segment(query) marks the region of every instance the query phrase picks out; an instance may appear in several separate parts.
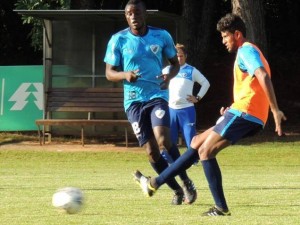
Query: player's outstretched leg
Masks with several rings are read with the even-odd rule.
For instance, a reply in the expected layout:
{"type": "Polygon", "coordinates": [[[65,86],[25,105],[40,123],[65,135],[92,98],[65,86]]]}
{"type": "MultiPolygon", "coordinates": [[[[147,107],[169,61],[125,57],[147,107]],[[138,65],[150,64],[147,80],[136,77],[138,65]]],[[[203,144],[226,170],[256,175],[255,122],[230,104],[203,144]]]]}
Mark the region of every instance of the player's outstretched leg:
{"type": "Polygon", "coordinates": [[[133,173],[134,179],[137,183],[138,183],[142,190],[144,194],[148,197],[152,197],[154,194],[156,190],[156,189],[151,186],[150,181],[150,177],[147,177],[142,174],[139,170],[137,170],[133,173]]]}
{"type": "MultiPolygon", "coordinates": [[[[173,198],[171,202],[172,205],[178,205],[182,204],[183,201],[188,204],[192,204],[196,199],[197,193],[192,182],[188,184],[190,185],[188,186],[184,185],[184,189],[190,188],[189,189],[193,188],[192,189],[194,190],[189,190],[189,192],[194,192],[195,194],[186,196],[188,195],[185,193],[188,191],[186,190],[179,189],[179,190],[174,192],[174,194],[173,198]]],[[[141,188],[146,197],[152,197],[156,191],[157,189],[152,186],[150,182],[151,178],[152,177],[147,177],[142,174],[139,170],[136,170],[133,174],[134,179],[136,182],[141,188]]]]}
{"type": "MultiPolygon", "coordinates": [[[[169,179],[177,175],[178,175],[179,171],[188,169],[193,163],[196,157],[197,159],[198,155],[198,152],[194,149],[190,149],[184,153],[177,161],[172,164],[167,168],[157,177],[153,178],[144,176],[141,172],[137,171],[133,174],[135,179],[138,183],[142,189],[146,196],[152,196],[157,189],[162,185],[169,179]]],[[[193,193],[191,195],[185,194],[187,196],[187,200],[186,198],[184,203],[191,204],[195,201],[197,197],[197,193],[195,188],[193,182],[189,181],[188,180],[184,186],[184,189],[188,189],[190,193],[193,193]]]]}

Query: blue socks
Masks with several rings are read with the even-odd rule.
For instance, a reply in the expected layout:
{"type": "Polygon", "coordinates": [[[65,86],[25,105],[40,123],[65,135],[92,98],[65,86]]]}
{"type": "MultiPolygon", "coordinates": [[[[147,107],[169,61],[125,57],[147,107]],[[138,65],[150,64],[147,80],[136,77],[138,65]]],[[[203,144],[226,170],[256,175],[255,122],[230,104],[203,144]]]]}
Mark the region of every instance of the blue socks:
{"type": "MultiPolygon", "coordinates": [[[[222,183],[222,176],[221,171],[216,158],[211,159],[202,161],[203,169],[216,205],[220,208],[224,210],[228,210],[228,208],[224,194],[222,183]]],[[[167,168],[157,177],[153,181],[153,185],[156,189],[176,176],[183,171],[185,171],[194,164],[195,160],[199,160],[198,150],[193,149],[189,148],[185,153],[167,168]]]]}
{"type": "MultiPolygon", "coordinates": [[[[159,174],[160,174],[167,169],[169,165],[168,164],[162,156],[161,156],[158,161],[154,163],[150,163],[153,169],[159,174]]],[[[180,185],[177,182],[173,176],[172,179],[170,179],[166,182],[169,187],[173,190],[175,191],[181,189],[180,185]]]]}
{"type": "Polygon", "coordinates": [[[216,205],[217,206],[224,210],[228,210],[228,207],[225,198],[222,185],[222,177],[220,169],[218,164],[216,158],[211,159],[202,161],[202,163],[205,175],[207,180],[216,205]]]}
{"type": "MultiPolygon", "coordinates": [[[[180,152],[177,146],[176,145],[172,145],[171,149],[170,149],[169,153],[173,160],[174,161],[175,161],[181,156],[180,153],[180,152]]],[[[186,170],[184,170],[182,171],[178,174],[181,180],[184,181],[190,178],[188,176],[186,170]]]]}
{"type": "Polygon", "coordinates": [[[161,151],[161,154],[163,157],[168,163],[168,164],[172,164],[174,161],[172,157],[170,155],[167,150],[163,149],[165,150],[161,151]]]}
{"type": "Polygon", "coordinates": [[[185,171],[190,167],[192,166],[196,159],[199,159],[198,152],[197,150],[190,148],[187,151],[181,155],[178,159],[162,172],[159,176],[155,178],[155,182],[153,186],[156,188],[160,187],[162,185],[179,174],[185,171]]]}

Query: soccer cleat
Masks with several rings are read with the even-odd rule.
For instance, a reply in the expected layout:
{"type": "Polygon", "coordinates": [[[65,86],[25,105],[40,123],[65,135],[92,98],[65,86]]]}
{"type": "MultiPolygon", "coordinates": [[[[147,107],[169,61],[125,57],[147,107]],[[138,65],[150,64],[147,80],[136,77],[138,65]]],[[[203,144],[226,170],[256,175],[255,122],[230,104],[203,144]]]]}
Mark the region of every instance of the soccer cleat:
{"type": "Polygon", "coordinates": [[[231,214],[228,210],[226,211],[220,209],[215,206],[213,206],[213,207],[208,210],[208,211],[203,213],[202,216],[231,216],[231,214]]]}
{"type": "Polygon", "coordinates": [[[183,182],[183,186],[182,186],[184,194],[184,202],[187,204],[191,204],[196,201],[197,197],[197,191],[195,187],[193,182],[189,179],[188,179],[183,182]]]}
{"type": "Polygon", "coordinates": [[[173,198],[171,202],[172,205],[181,205],[183,201],[184,198],[184,194],[182,189],[175,191],[174,194],[173,198]]]}
{"type": "Polygon", "coordinates": [[[153,196],[156,190],[156,189],[151,186],[150,181],[150,177],[147,177],[142,174],[139,170],[137,170],[133,173],[134,179],[137,183],[138,183],[142,190],[144,194],[148,197],[149,197],[153,196]]]}

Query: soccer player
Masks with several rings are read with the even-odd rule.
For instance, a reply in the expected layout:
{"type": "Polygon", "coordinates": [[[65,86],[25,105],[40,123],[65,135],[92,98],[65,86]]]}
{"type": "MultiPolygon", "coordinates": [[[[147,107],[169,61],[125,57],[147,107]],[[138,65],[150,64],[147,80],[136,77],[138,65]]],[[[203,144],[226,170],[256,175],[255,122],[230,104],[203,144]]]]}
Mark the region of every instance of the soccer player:
{"type": "MultiPolygon", "coordinates": [[[[106,76],[108,80],[115,82],[122,81],[124,86],[124,106],[127,117],[139,142],[140,146],[144,146],[151,165],[155,171],[159,174],[168,167],[168,164],[159,152],[163,149],[174,152],[179,151],[176,145],[172,145],[170,139],[170,121],[168,105],[168,88],[169,80],[177,74],[179,69],[179,65],[176,53],[174,42],[170,34],[165,30],[146,25],[146,7],[143,1],[139,0],[129,0],[125,7],[125,16],[129,27],[113,35],[108,44],[106,54],[104,60],[106,64],[106,76]],[[168,73],[162,75],[161,72],[163,67],[164,57],[166,57],[170,64],[170,69],[168,73]]],[[[183,182],[182,188],[173,177],[166,182],[175,193],[171,203],[175,205],[180,205],[183,201],[189,204],[193,203],[196,199],[197,193],[193,183],[185,171],[179,172],[183,182]]]]}
{"type": "Polygon", "coordinates": [[[202,133],[194,137],[188,150],[173,164],[157,177],[153,178],[144,176],[140,173],[139,180],[144,193],[152,196],[156,190],[168,180],[173,177],[182,170],[186,170],[192,165],[196,158],[200,158],[209,187],[214,200],[215,205],[202,215],[209,216],[227,216],[231,215],[223,192],[221,171],[218,164],[216,157],[221,150],[243,138],[253,135],[263,129],[268,117],[269,107],[273,115],[276,127],[275,130],[280,137],[282,134],[281,122],[286,119],[284,113],[279,109],[270,77],[271,73],[268,63],[258,47],[246,40],[246,30],[244,22],[239,16],[232,14],[228,14],[217,22],[217,29],[221,34],[222,42],[226,47],[229,53],[236,52],[236,58],[233,69],[234,79],[234,85],[233,89],[234,101],[229,108],[222,107],[220,111],[221,116],[215,125],[202,133]]]}
{"type": "MultiPolygon", "coordinates": [[[[180,65],[180,69],[178,73],[175,77],[171,79],[169,86],[169,106],[171,123],[170,127],[171,131],[171,137],[172,143],[176,145],[178,141],[179,132],[182,132],[187,148],[190,144],[192,139],[196,134],[196,112],[194,104],[199,102],[203,98],[210,86],[210,84],[206,78],[199,70],[192,66],[186,63],[187,55],[187,50],[183,44],[177,43],[175,47],[177,51],[177,57],[180,65]],[[195,82],[201,85],[200,89],[196,96],[193,95],[193,88],[195,82]]],[[[168,72],[170,66],[168,66],[163,69],[163,74],[168,72]]]]}

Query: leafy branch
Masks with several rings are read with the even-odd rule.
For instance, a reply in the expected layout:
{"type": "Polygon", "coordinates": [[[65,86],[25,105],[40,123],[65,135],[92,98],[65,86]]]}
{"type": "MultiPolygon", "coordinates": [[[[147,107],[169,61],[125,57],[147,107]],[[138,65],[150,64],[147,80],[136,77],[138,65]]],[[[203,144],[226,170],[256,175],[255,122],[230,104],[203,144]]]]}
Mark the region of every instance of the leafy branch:
{"type": "MultiPolygon", "coordinates": [[[[70,7],[70,0],[18,0],[15,5],[16,9],[21,10],[45,10],[58,9],[62,10],[69,9],[70,7]]],[[[28,24],[32,26],[32,29],[27,38],[31,38],[31,45],[34,49],[35,51],[39,51],[43,49],[43,30],[42,21],[31,16],[24,15],[23,14],[21,18],[23,22],[23,24],[28,24]]]]}

